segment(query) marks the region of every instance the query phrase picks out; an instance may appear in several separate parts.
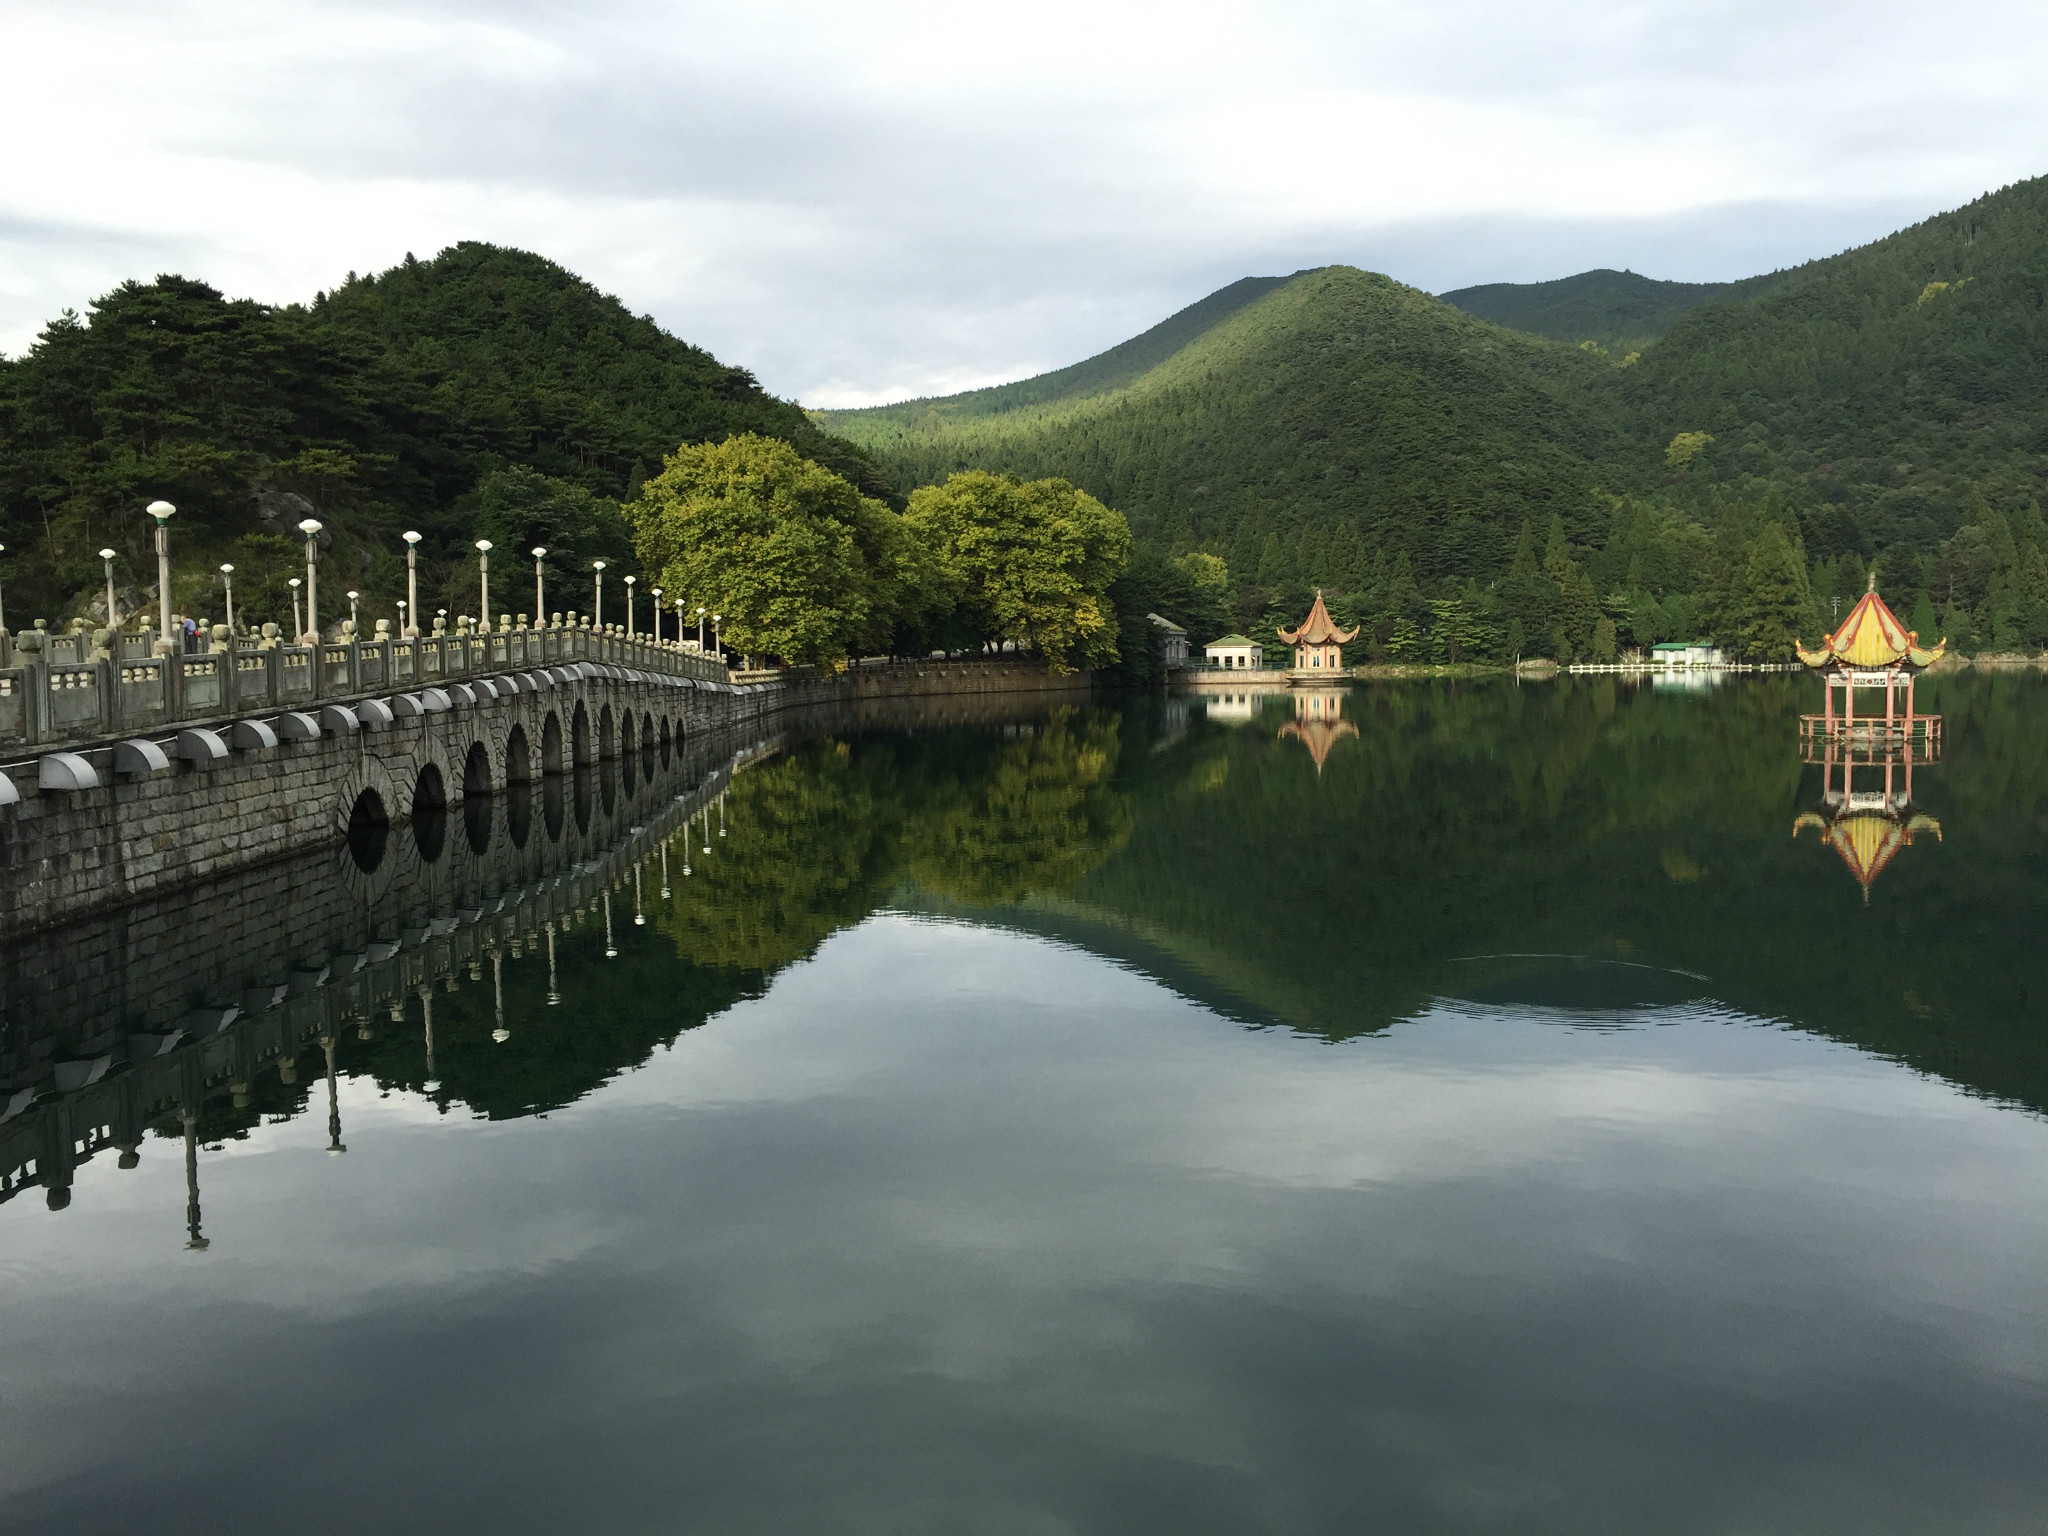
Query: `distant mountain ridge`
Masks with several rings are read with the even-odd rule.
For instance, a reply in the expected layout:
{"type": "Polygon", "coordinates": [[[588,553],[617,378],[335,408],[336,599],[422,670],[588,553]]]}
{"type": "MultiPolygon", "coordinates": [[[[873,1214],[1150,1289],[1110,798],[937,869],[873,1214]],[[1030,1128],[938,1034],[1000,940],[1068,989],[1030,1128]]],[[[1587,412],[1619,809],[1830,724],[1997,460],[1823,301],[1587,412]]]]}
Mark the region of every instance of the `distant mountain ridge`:
{"type": "Polygon", "coordinates": [[[1784,275],[1777,273],[1724,283],[1681,283],[1603,268],[1543,282],[1484,284],[1438,294],[1444,302],[1499,325],[1570,343],[1591,341],[1608,348],[1638,345],[1663,336],[1682,315],[1706,303],[1740,301],[1767,290],[1784,275]]]}
{"type": "Polygon", "coordinates": [[[1124,511],[1139,535],[1171,546],[1223,549],[1233,569],[1258,568],[1270,537],[1285,549],[1343,543],[1349,560],[1369,546],[1406,552],[1423,570],[1444,573],[1455,563],[1501,564],[1522,518],[1561,509],[1576,519],[1590,503],[1598,465],[1624,459],[1624,444],[1581,400],[1604,365],[1583,353],[1488,324],[1384,276],[1336,265],[1274,281],[1212,322],[1128,383],[972,415],[950,409],[952,401],[814,414],[822,427],[867,449],[907,487],[973,467],[1070,478],[1124,511]]]}
{"type": "MultiPolygon", "coordinates": [[[[1293,279],[1286,277],[1247,277],[1221,288],[1142,333],[1099,354],[1064,368],[1003,385],[986,387],[946,397],[926,397],[875,408],[871,411],[906,422],[928,415],[959,418],[992,415],[1027,407],[1108,392],[1134,381],[1248,305],[1293,279]]],[[[814,412],[819,420],[834,413],[814,412]]]]}
{"type": "Polygon", "coordinates": [[[1399,608],[1420,632],[1433,630],[1428,606],[1454,589],[1506,633],[1505,581],[1525,519],[1558,592],[1575,563],[1599,595],[1578,594],[1569,645],[1595,645],[1604,615],[1621,643],[1643,643],[1649,600],[1688,599],[1667,622],[1736,625],[1750,542],[1765,521],[1778,524],[1808,573],[1785,588],[1785,611],[1861,584],[1876,561],[1905,608],[1931,605],[1925,628],[1989,629],[2017,644],[2048,635],[2048,369],[2048,177],[2010,185],[1859,248],[1732,284],[1676,284],[1604,269],[1546,283],[1481,285],[1434,298],[1382,276],[1337,266],[1214,297],[1223,311],[1176,350],[1106,352],[1124,365],[1048,375],[1061,389],[940,399],[813,418],[871,453],[902,489],[967,468],[1064,475],[1127,513],[1137,534],[1169,555],[1197,549],[1228,561],[1235,625],[1294,611],[1311,584],[1356,597],[1353,616],[1379,610],[1384,643],[1399,608]]]}

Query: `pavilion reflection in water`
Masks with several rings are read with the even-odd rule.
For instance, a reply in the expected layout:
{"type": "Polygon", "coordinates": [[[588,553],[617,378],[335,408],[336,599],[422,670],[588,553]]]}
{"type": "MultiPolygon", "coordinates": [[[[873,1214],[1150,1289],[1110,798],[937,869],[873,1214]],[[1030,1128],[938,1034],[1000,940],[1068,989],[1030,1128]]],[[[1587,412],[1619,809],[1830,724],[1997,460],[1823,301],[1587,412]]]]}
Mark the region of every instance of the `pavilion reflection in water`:
{"type": "Polygon", "coordinates": [[[1800,659],[1821,673],[1826,700],[1823,714],[1800,717],[1801,758],[1824,769],[1821,805],[1794,820],[1793,836],[1812,826],[1836,852],[1862,887],[1866,904],[1872,884],[1902,849],[1926,832],[1942,837],[1938,820],[1913,808],[1913,770],[1939,763],[1942,740],[1941,716],[1916,713],[1913,688],[1918,675],[1945,654],[1945,640],[1931,648],[1921,646],[1917,633],[1906,630],[1876,592],[1874,572],[1868,589],[1839,628],[1814,649],[1799,646],[1800,659]],[[1856,693],[1879,690],[1885,694],[1884,714],[1856,714],[1856,693]]]}
{"type": "Polygon", "coordinates": [[[1292,690],[1296,716],[1279,727],[1278,737],[1299,740],[1308,748],[1319,777],[1329,754],[1339,740],[1359,735],[1356,725],[1342,717],[1346,688],[1309,687],[1292,690]]]}

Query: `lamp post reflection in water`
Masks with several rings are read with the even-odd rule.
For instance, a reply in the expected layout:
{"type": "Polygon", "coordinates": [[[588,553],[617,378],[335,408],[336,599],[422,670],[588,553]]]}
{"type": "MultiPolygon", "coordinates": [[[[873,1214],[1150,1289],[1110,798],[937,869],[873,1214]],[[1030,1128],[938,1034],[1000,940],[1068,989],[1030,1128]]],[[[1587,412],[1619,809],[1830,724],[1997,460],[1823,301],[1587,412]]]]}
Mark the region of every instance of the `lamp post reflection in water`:
{"type": "Polygon", "coordinates": [[[491,956],[494,992],[494,1004],[496,1024],[492,1034],[493,1042],[504,1043],[512,1036],[506,1024],[502,988],[502,954],[494,944],[490,952],[491,956]]]}
{"type": "Polygon", "coordinates": [[[637,862],[634,867],[634,901],[635,905],[634,922],[635,926],[645,926],[645,920],[642,901],[642,866],[637,862]]]}
{"type": "Polygon", "coordinates": [[[550,1006],[559,1005],[562,999],[559,991],[556,964],[556,924],[551,920],[545,925],[549,975],[547,997],[547,1001],[550,1006]]]}
{"type": "Polygon", "coordinates": [[[188,1242],[184,1245],[188,1250],[203,1251],[211,1245],[201,1232],[201,1214],[197,1162],[198,1143],[196,1134],[197,1116],[193,1110],[185,1110],[182,1115],[187,1193],[187,1210],[188,1242]]]}
{"type": "Polygon", "coordinates": [[[619,953],[614,941],[610,895],[610,890],[608,886],[603,893],[603,910],[605,933],[605,944],[604,955],[607,959],[616,958],[619,953]]]}
{"type": "Polygon", "coordinates": [[[437,1078],[435,1062],[435,1045],[432,1015],[432,990],[430,980],[423,977],[418,990],[422,1002],[424,1021],[424,1045],[426,1061],[426,1079],[423,1086],[427,1093],[439,1092],[440,1084],[437,1078]]]}
{"type": "Polygon", "coordinates": [[[341,1140],[341,1122],[338,1105],[338,1087],[335,1056],[335,1037],[331,1032],[320,1037],[325,1056],[325,1073],[329,1104],[328,1124],[330,1143],[326,1150],[331,1154],[345,1153],[347,1149],[341,1140]]]}

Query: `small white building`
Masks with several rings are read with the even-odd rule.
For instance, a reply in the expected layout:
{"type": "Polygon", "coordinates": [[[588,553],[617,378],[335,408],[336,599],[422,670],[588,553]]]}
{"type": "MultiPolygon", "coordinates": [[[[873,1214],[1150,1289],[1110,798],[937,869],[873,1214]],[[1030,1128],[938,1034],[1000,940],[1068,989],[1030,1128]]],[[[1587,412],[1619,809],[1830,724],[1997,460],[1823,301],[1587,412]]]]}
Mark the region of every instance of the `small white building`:
{"type": "Polygon", "coordinates": [[[1718,668],[1727,665],[1722,650],[1707,640],[1658,643],[1652,647],[1652,659],[1655,665],[1666,668],[1681,667],[1697,667],[1718,668]]]}
{"type": "Polygon", "coordinates": [[[1148,613],[1147,618],[1152,627],[1161,658],[1167,667],[1183,666],[1189,660],[1189,644],[1186,630],[1155,613],[1148,613]]]}
{"type": "Polygon", "coordinates": [[[1262,669],[1264,664],[1263,645],[1243,635],[1231,634],[1205,645],[1205,659],[1212,664],[1225,669],[1262,669]]]}

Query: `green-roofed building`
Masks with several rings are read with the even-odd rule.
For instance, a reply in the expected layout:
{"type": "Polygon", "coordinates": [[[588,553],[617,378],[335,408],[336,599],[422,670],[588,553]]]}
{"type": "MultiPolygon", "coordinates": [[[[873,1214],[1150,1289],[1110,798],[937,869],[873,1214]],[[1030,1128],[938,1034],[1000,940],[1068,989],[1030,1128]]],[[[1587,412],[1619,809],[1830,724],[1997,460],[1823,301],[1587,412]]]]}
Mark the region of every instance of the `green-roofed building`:
{"type": "Polygon", "coordinates": [[[1261,643],[1239,634],[1229,634],[1204,646],[1205,657],[1208,662],[1225,669],[1261,669],[1264,664],[1264,651],[1261,643]]]}

